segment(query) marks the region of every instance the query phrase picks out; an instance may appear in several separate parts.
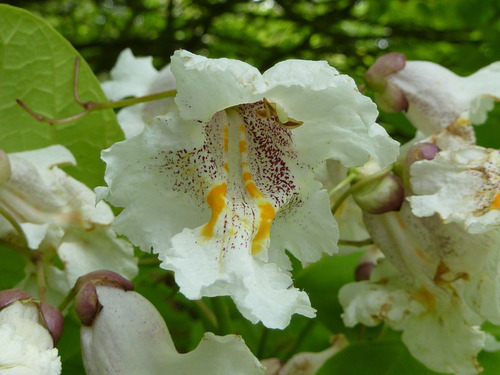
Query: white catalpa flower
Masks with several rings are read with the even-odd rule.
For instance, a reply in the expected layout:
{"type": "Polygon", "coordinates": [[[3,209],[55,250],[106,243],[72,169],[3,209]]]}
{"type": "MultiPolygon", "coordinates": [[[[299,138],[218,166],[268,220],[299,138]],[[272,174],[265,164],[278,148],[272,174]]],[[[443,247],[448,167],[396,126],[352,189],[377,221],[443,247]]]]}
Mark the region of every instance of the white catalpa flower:
{"type": "Polygon", "coordinates": [[[476,146],[470,146],[455,150],[447,150],[439,152],[434,159],[415,162],[410,168],[411,178],[411,187],[414,194],[408,198],[411,204],[413,213],[417,216],[430,216],[437,212],[445,223],[454,222],[462,224],[470,233],[479,233],[500,227],[500,151],[476,146]]]}
{"type": "Polygon", "coordinates": [[[162,316],[148,300],[132,290],[124,290],[116,286],[96,283],[93,289],[97,296],[92,293],[83,293],[84,301],[78,296],[76,301],[77,313],[86,320],[88,316],[93,315],[93,320],[87,325],[82,325],[81,332],[82,355],[87,375],[138,374],[192,374],[217,375],[221,374],[242,375],[264,375],[265,369],[253,355],[241,337],[235,335],[217,336],[211,333],[206,333],[197,348],[190,352],[183,354],[178,353],[162,316]],[[94,311],[86,307],[94,304],[97,297],[99,307],[94,311]],[[77,309],[83,307],[82,311],[77,309]]]}
{"type": "Polygon", "coordinates": [[[343,320],[348,327],[359,323],[372,326],[384,321],[394,329],[403,331],[402,339],[412,355],[434,371],[461,374],[477,374],[480,370],[476,355],[485,347],[487,335],[478,328],[486,319],[496,324],[500,321],[500,310],[498,302],[500,298],[499,265],[499,248],[500,230],[479,234],[470,234],[456,223],[444,224],[438,216],[420,218],[413,215],[408,203],[404,203],[400,211],[377,215],[365,215],[365,221],[375,243],[387,256],[371,271],[370,280],[347,284],[340,290],[339,299],[344,309],[343,320]]]}
{"type": "Polygon", "coordinates": [[[461,116],[468,122],[479,124],[486,122],[487,112],[493,108],[494,101],[500,100],[500,62],[493,63],[466,77],[462,77],[435,63],[424,61],[407,61],[404,55],[397,53],[392,53],[380,57],[366,73],[367,84],[375,90],[377,102],[384,109],[390,111],[406,110],[407,117],[417,129],[421,130],[425,135],[429,135],[448,126],[461,116]]]}
{"type": "MultiPolygon", "coordinates": [[[[101,86],[107,97],[111,100],[120,100],[131,96],[135,97],[144,96],[170,90],[174,90],[176,87],[175,79],[168,65],[159,71],[155,69],[152,63],[152,57],[135,57],[130,49],[127,48],[121,52],[114,67],[110,73],[112,80],[103,82],[101,86]]],[[[175,106],[173,97],[133,105],[120,110],[117,115],[117,119],[127,139],[140,133],[146,124],[150,123],[152,119],[156,116],[165,114],[172,110],[175,106]]]]}
{"type": "Polygon", "coordinates": [[[328,193],[315,178],[312,169],[332,157],[347,166],[361,165],[372,155],[382,166],[394,162],[399,147],[375,121],[377,112],[373,102],[358,92],[353,81],[322,62],[292,60],[281,63],[262,74],[256,69],[240,61],[225,59],[209,59],[178,50],[172,58],[172,71],[176,79],[178,92],[176,99],[179,111],[157,118],[138,136],[116,144],[101,154],[107,165],[105,179],[109,186],[106,197],[113,205],[125,207],[115,222],[115,228],[143,250],[158,253],[163,268],[174,271],[181,292],[192,300],[207,296],[230,295],[243,315],[254,323],[261,321],[268,327],[283,328],[289,323],[292,314],[297,313],[310,317],[314,316],[308,296],[294,287],[289,272],[291,264],[284,251],[288,250],[305,264],[317,261],[323,253],[331,254],[336,250],[337,226],[331,214],[328,193]]]}
{"type": "MultiPolygon", "coordinates": [[[[114,216],[110,208],[103,201],[95,205],[95,195],[93,191],[58,168],[59,165],[76,164],[72,155],[64,146],[56,145],[41,149],[6,155],[11,170],[8,179],[0,185],[0,212],[7,216],[0,216],[0,239],[18,246],[26,247],[34,251],[44,252],[44,262],[48,288],[48,299],[55,304],[69,291],[78,277],[91,271],[104,268],[111,269],[131,279],[138,272],[132,246],[124,240],[117,238],[111,227],[114,216]],[[53,265],[53,260],[57,256],[63,265],[62,269],[53,265]]],[[[31,263],[26,267],[27,277],[19,286],[35,295],[37,290],[35,267],[31,263]]]]}
{"type": "Polygon", "coordinates": [[[20,299],[15,298],[14,302],[9,303],[7,294],[16,290],[0,291],[0,304],[6,303],[6,307],[0,306],[0,374],[5,375],[56,375],[61,374],[61,360],[57,350],[54,346],[54,340],[45,325],[37,303],[23,299],[29,297],[29,295],[20,299]]]}

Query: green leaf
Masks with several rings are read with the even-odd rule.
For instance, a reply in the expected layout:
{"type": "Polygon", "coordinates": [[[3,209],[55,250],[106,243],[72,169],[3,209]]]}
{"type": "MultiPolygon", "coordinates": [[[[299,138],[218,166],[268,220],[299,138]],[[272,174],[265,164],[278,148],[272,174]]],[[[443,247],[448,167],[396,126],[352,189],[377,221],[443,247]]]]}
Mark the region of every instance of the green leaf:
{"type": "Polygon", "coordinates": [[[11,248],[4,246],[0,243],[0,255],[1,259],[0,264],[0,290],[7,289],[11,288],[23,279],[24,275],[24,265],[26,262],[25,258],[18,252],[11,248]]]}
{"type": "Polygon", "coordinates": [[[354,343],[327,361],[317,373],[317,375],[338,375],[342,374],[359,375],[371,374],[384,375],[430,375],[439,374],[428,369],[413,358],[404,345],[399,341],[368,342],[364,342],[354,343]]]}
{"type": "MultiPolygon", "coordinates": [[[[67,124],[51,125],[39,122],[25,111],[16,103],[16,99],[20,99],[35,112],[50,118],[59,118],[71,116],[82,111],[82,107],[77,104],[73,95],[73,84],[75,61],[79,54],[72,46],[45,21],[24,10],[6,5],[0,4],[0,147],[9,153],[40,148],[55,144],[61,144],[67,147],[74,155],[78,163],[77,167],[68,167],[67,171],[79,180],[92,187],[103,183],[104,164],[100,159],[100,151],[122,138],[123,136],[112,110],[99,110],[67,124]]],[[[78,85],[78,91],[82,101],[107,101],[96,78],[86,63],[82,60],[80,65],[78,85]]]]}

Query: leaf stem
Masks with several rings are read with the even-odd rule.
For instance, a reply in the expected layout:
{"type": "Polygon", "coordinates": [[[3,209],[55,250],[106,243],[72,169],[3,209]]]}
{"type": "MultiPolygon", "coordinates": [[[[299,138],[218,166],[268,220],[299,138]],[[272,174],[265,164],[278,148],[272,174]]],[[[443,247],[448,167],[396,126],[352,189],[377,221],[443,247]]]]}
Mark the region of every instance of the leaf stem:
{"type": "Polygon", "coordinates": [[[47,123],[52,125],[70,122],[83,117],[94,110],[109,109],[119,108],[145,102],[153,101],[175,96],[178,90],[170,90],[143,96],[108,102],[97,102],[91,101],[83,102],[80,98],[78,92],[78,84],[80,60],[78,56],[75,60],[75,70],[73,80],[73,95],[76,103],[82,107],[83,111],[68,117],[56,119],[46,117],[37,113],[30,108],[20,99],[16,99],[16,101],[24,110],[38,121],[47,123]]]}

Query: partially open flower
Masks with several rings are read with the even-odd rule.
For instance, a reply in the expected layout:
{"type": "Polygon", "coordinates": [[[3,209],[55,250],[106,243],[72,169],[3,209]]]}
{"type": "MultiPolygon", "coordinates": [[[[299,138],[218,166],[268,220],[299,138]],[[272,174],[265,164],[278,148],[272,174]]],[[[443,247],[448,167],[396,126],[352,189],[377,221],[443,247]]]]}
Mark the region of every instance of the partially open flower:
{"type": "MultiPolygon", "coordinates": [[[[91,293],[79,294],[79,299],[91,298],[90,305],[96,296],[97,301],[94,319],[87,325],[81,327],[81,338],[82,354],[87,375],[136,374],[194,374],[215,375],[224,374],[247,375],[264,375],[264,369],[246,346],[240,337],[233,335],[219,337],[207,332],[197,349],[185,354],[179,354],[176,350],[167,327],[162,317],[152,304],[139,294],[129,289],[131,285],[111,280],[106,275],[103,280],[94,276],[90,282],[95,288],[95,297],[91,293]]],[[[88,283],[80,283],[81,290],[85,290],[88,283]]],[[[89,311],[85,309],[83,321],[87,319],[89,311]]],[[[76,312],[82,317],[81,310],[76,312]]],[[[79,301],[80,306],[86,303],[79,301]]]]}
{"type": "Polygon", "coordinates": [[[63,322],[61,313],[54,307],[42,302],[41,306],[28,294],[18,289],[0,290],[0,373],[4,374],[43,375],[56,375],[61,373],[61,361],[57,350],[54,346],[62,331],[63,322]]]}
{"type": "Polygon", "coordinates": [[[385,88],[386,92],[377,98],[377,102],[381,104],[382,108],[398,110],[402,101],[402,94],[408,103],[406,114],[414,126],[428,136],[435,132],[448,126],[461,116],[474,124],[480,124],[485,122],[488,111],[492,109],[494,100],[500,100],[500,62],[494,63],[481,69],[468,77],[460,77],[447,69],[435,63],[424,61],[406,61],[403,69],[391,69],[391,66],[395,64],[396,68],[401,67],[392,60],[400,61],[404,58],[394,54],[390,54],[380,57],[370,70],[374,72],[366,75],[369,80],[373,74],[379,77],[376,83],[378,87],[385,88]]]}
{"type": "Polygon", "coordinates": [[[330,253],[336,250],[337,228],[330,211],[328,194],[314,177],[312,169],[332,157],[347,166],[361,165],[371,156],[382,165],[394,162],[398,151],[398,146],[375,121],[377,113],[373,103],[358,92],[352,79],[339,74],[325,62],[300,61],[294,60],[282,62],[264,73],[242,62],[228,59],[209,59],[178,50],[172,58],[172,71],[176,79],[178,92],[175,100],[180,110],[155,119],[140,135],[115,145],[101,154],[107,166],[105,179],[109,185],[107,198],[111,203],[125,208],[115,222],[114,228],[145,251],[154,250],[162,261],[161,267],[174,271],[181,292],[192,300],[207,296],[230,295],[243,315],[253,322],[261,321],[268,327],[285,328],[294,312],[310,317],[315,315],[307,295],[294,287],[289,272],[291,264],[284,251],[288,250],[305,264],[319,260],[323,252],[330,253]]]}

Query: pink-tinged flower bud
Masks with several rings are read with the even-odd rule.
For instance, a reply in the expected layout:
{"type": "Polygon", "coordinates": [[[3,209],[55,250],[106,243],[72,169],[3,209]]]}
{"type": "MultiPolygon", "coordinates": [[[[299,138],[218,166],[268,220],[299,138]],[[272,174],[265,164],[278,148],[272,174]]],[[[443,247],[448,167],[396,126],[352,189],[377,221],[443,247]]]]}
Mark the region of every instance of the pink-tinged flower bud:
{"type": "Polygon", "coordinates": [[[10,178],[11,174],[11,167],[10,162],[6,153],[1,149],[0,150],[0,184],[4,183],[5,182],[10,178]]]}
{"type": "Polygon", "coordinates": [[[358,265],[355,270],[355,280],[358,281],[369,280],[373,269],[377,265],[371,262],[363,262],[358,265]]]}
{"type": "Polygon", "coordinates": [[[384,255],[379,248],[373,245],[360,257],[357,268],[355,270],[355,280],[358,281],[369,280],[371,275],[372,270],[374,269],[378,262],[378,260],[384,257],[384,255]]]}
{"type": "Polygon", "coordinates": [[[79,290],[84,287],[87,283],[91,283],[95,285],[102,285],[115,286],[123,289],[124,290],[134,290],[133,283],[119,274],[115,272],[107,270],[98,270],[86,274],[77,279],[75,285],[75,289],[79,290]]]}
{"type": "Polygon", "coordinates": [[[378,58],[374,64],[369,68],[365,75],[365,79],[368,87],[375,91],[375,100],[381,108],[388,112],[399,112],[408,108],[408,102],[402,90],[387,80],[388,76],[401,70],[405,67],[406,61],[406,57],[400,53],[389,53],[378,58]]]}
{"type": "Polygon", "coordinates": [[[91,283],[86,283],[80,290],[77,294],[75,301],[75,311],[80,320],[82,324],[86,326],[90,326],[93,322],[97,314],[101,309],[102,307],[99,302],[98,299],[95,285],[91,283]]]}
{"type": "Polygon", "coordinates": [[[404,190],[402,182],[397,176],[391,173],[381,179],[368,183],[364,186],[352,193],[352,195],[356,203],[366,212],[374,214],[380,214],[392,211],[397,211],[400,207],[404,199],[404,190]]]}
{"type": "Polygon", "coordinates": [[[432,160],[437,154],[440,151],[438,146],[436,144],[429,142],[422,142],[418,143],[411,147],[407,154],[406,159],[406,165],[408,169],[414,162],[422,160],[432,160]]]}
{"type": "Polygon", "coordinates": [[[125,290],[133,290],[134,288],[133,283],[116,273],[108,270],[100,270],[98,271],[94,271],[80,277],[75,284],[75,289],[77,293],[75,300],[75,310],[82,324],[86,326],[91,326],[96,316],[102,308],[102,306],[99,302],[96,287],[98,285],[103,285],[117,288],[125,290]]]}
{"type": "Polygon", "coordinates": [[[46,327],[53,339],[54,346],[56,345],[60,338],[63,332],[64,326],[64,319],[62,313],[54,306],[47,302],[41,301],[39,309],[42,317],[46,327]]]}

